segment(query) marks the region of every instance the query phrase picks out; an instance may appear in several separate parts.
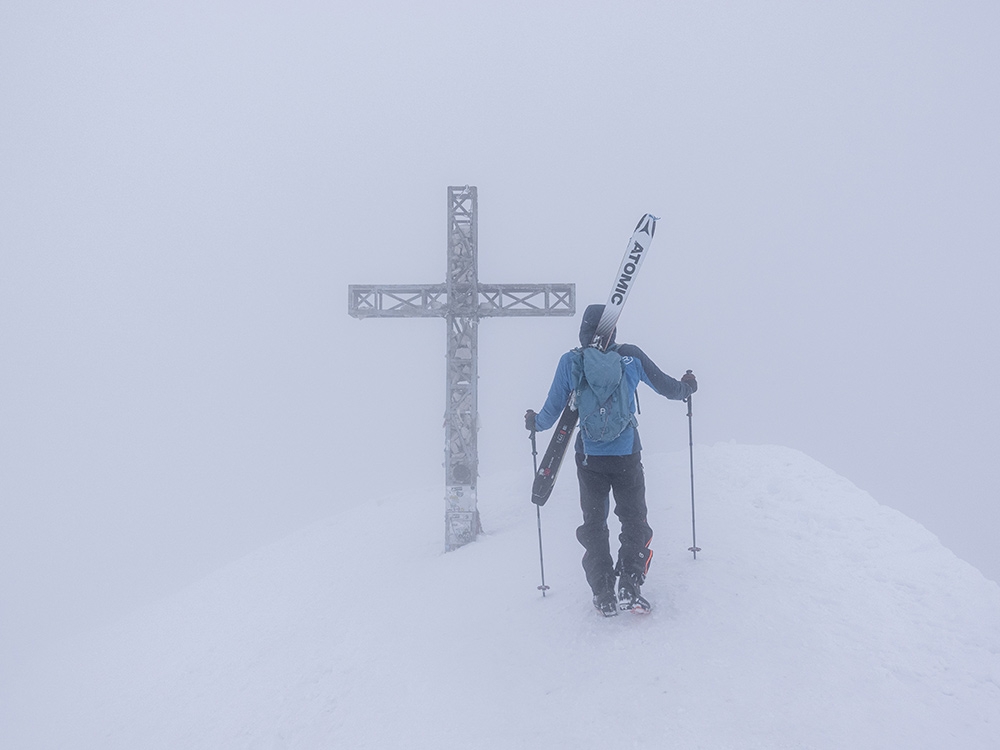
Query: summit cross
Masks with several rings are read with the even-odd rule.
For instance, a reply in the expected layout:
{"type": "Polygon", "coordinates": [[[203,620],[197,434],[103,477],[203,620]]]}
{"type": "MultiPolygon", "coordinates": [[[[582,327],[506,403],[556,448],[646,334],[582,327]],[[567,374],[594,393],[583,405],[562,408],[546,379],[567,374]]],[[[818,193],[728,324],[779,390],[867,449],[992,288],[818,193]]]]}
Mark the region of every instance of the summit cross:
{"type": "Polygon", "coordinates": [[[450,551],[474,541],[481,528],[477,499],[478,456],[477,449],[478,411],[478,324],[482,317],[568,316],[575,315],[575,284],[481,284],[478,278],[478,256],[477,187],[448,187],[448,220],[447,276],[444,284],[422,285],[350,285],[348,313],[357,318],[441,317],[447,322],[446,405],[445,414],[445,548],[450,551]]]}

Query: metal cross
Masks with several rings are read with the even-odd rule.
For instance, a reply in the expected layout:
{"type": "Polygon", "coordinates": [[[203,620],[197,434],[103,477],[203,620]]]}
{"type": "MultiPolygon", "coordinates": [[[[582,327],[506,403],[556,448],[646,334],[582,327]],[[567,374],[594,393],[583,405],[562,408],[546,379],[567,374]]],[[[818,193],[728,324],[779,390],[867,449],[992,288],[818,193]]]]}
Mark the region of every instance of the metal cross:
{"type": "Polygon", "coordinates": [[[479,319],[486,317],[569,316],[575,315],[575,284],[481,284],[478,279],[477,241],[477,187],[448,187],[448,254],[446,283],[431,285],[349,285],[349,314],[357,318],[382,317],[444,317],[447,323],[447,371],[445,425],[445,530],[446,550],[450,551],[473,541],[481,530],[477,501],[478,456],[477,452],[478,404],[477,390],[478,374],[477,356],[479,319]]]}

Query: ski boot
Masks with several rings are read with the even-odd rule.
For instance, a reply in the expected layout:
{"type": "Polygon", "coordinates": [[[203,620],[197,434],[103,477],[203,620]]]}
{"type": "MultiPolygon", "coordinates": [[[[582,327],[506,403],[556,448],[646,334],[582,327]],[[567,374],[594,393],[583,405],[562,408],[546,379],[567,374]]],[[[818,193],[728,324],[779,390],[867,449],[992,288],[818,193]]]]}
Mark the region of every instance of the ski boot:
{"type": "Polygon", "coordinates": [[[640,588],[644,578],[639,574],[633,573],[623,573],[619,580],[617,598],[618,608],[623,611],[631,611],[639,613],[645,613],[651,611],[651,605],[648,600],[641,596],[640,588]]]}
{"type": "Polygon", "coordinates": [[[618,613],[616,598],[613,587],[609,588],[594,595],[593,599],[593,603],[595,607],[603,616],[608,617],[616,616],[618,613]]]}

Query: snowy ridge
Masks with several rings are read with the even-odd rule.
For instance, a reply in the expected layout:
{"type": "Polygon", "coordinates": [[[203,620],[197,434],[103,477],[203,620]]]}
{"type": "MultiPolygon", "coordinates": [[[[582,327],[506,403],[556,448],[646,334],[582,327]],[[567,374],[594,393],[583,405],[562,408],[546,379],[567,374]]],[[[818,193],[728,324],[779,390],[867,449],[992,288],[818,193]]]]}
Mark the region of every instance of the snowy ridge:
{"type": "Polygon", "coordinates": [[[440,493],[391,498],[339,515],[235,562],[182,593],[138,614],[88,646],[88,654],[37,671],[38,684],[25,686],[11,745],[0,730],[4,747],[143,748],[597,748],[1000,748],[1000,588],[946,549],[926,530],[801,453],[786,448],[721,445],[697,448],[699,559],[691,561],[687,454],[645,455],[654,558],[645,592],[656,607],[649,616],[599,617],[591,608],[574,533],[578,521],[574,478],[567,472],[542,512],[549,596],[540,597],[534,507],[528,502],[531,472],[483,478],[479,490],[488,533],[481,540],[450,555],[441,553],[440,493]]]}

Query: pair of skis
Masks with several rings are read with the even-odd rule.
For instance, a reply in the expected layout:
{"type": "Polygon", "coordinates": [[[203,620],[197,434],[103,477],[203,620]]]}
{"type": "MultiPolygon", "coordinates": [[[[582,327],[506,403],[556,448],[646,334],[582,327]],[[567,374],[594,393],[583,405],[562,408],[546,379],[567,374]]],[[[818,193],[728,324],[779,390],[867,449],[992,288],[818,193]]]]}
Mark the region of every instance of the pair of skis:
{"type": "MultiPolygon", "coordinates": [[[[630,240],[590,346],[606,351],[622,310],[633,287],[636,276],[642,264],[655,232],[657,217],[646,213],[638,222],[630,240]]],[[[573,396],[571,396],[555,427],[555,431],[537,469],[532,488],[532,502],[539,506],[544,505],[551,493],[579,416],[573,396]]]]}

